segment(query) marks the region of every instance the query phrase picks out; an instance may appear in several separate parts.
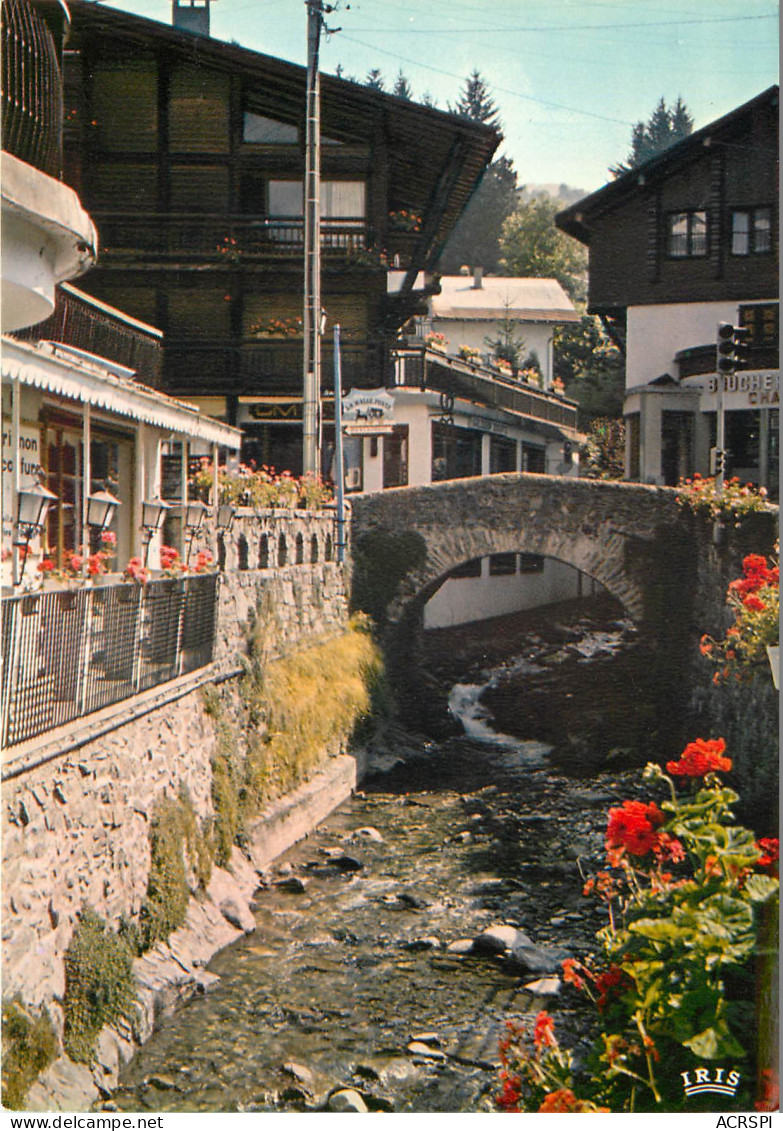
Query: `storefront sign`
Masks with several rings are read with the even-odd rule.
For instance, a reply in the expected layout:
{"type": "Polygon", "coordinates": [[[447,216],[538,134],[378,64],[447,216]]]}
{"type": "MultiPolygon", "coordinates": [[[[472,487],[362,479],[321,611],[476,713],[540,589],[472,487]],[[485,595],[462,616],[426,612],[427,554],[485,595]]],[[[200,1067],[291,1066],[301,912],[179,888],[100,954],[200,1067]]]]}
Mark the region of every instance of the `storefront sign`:
{"type": "MultiPolygon", "coordinates": [[[[760,408],[779,407],[779,370],[759,370],[757,371],[743,371],[723,376],[723,401],[725,411],[756,410],[760,408]]],[[[714,375],[709,377],[706,387],[701,398],[701,411],[714,410],[716,406],[718,386],[718,376],[714,375]]]]}
{"type": "Polygon", "coordinates": [[[379,422],[392,415],[394,407],[394,398],[382,388],[367,390],[351,390],[342,400],[343,418],[346,422],[379,422]]]}
{"type": "Polygon", "coordinates": [[[34,486],[37,481],[40,470],[40,430],[37,424],[20,423],[18,451],[14,451],[12,430],[10,424],[4,424],[2,431],[2,491],[3,513],[3,533],[8,536],[12,535],[13,513],[13,480],[16,459],[19,464],[19,486],[24,487],[34,486]]]}
{"type": "Polygon", "coordinates": [[[379,435],[394,434],[395,427],[392,423],[373,422],[374,421],[366,422],[349,422],[344,427],[344,431],[346,435],[358,436],[363,435],[379,435]]]}

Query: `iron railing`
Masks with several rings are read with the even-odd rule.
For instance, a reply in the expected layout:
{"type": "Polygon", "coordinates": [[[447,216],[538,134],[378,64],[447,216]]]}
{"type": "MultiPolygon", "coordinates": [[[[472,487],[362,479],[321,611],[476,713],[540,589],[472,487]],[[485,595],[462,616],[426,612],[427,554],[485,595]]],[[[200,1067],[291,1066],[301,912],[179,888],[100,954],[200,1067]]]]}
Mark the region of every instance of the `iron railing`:
{"type": "Polygon", "coordinates": [[[32,593],[2,599],[2,746],[14,745],[212,663],[217,627],[217,573],[174,579],[157,579],[144,585],[126,584],[32,593]]]}
{"type": "MultiPolygon", "coordinates": [[[[0,9],[0,57],[2,63],[2,145],[4,150],[53,177],[60,177],[62,161],[63,89],[58,47],[54,33],[42,11],[26,0],[4,0],[0,9]]],[[[61,36],[61,13],[56,5],[50,5],[48,10],[55,10],[54,28],[61,36]]]]}

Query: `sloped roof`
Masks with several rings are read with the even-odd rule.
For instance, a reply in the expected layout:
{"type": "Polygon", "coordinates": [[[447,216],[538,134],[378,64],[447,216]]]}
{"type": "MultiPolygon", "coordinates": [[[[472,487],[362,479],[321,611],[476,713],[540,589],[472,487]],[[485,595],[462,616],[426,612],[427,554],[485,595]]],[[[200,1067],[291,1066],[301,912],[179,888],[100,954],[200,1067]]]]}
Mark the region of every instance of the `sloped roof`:
{"type": "Polygon", "coordinates": [[[611,211],[643,187],[670,175],[674,171],[705,156],[714,140],[738,133],[742,133],[753,114],[763,107],[778,107],[779,86],[773,85],[751,100],[685,138],[648,161],[617,178],[557,214],[555,220],[558,227],[585,244],[589,244],[591,217],[611,211]]]}
{"type": "Polygon", "coordinates": [[[443,276],[440,281],[441,291],[430,300],[433,318],[472,320],[493,320],[509,316],[519,321],[556,323],[579,321],[579,316],[567,294],[559,282],[551,278],[527,278],[496,276],[484,276],[480,287],[475,287],[472,275],[443,276]]]}

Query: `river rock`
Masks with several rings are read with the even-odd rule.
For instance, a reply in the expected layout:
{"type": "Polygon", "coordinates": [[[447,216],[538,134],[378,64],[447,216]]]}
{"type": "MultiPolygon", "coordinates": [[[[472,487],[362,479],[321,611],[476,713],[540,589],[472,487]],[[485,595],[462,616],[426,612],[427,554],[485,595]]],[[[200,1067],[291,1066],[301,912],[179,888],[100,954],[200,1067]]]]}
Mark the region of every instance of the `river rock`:
{"type": "Polygon", "coordinates": [[[533,974],[545,974],[556,973],[560,968],[563,958],[568,956],[565,951],[541,948],[529,943],[516,946],[509,951],[505,959],[505,964],[512,973],[533,974]]]}
{"type": "Polygon", "coordinates": [[[427,901],[413,892],[405,891],[397,894],[397,899],[399,903],[407,907],[418,910],[426,908],[429,905],[427,901]]]}
{"type": "Polygon", "coordinates": [[[327,1108],[329,1111],[346,1113],[367,1113],[369,1110],[361,1096],[355,1089],[342,1089],[333,1093],[329,1097],[327,1103],[327,1108]]]}
{"type": "Polygon", "coordinates": [[[229,872],[214,866],[207,890],[207,895],[218,908],[225,919],[233,926],[247,933],[252,933],[256,926],[255,919],[248,906],[247,900],[237,880],[229,872]]]}
{"type": "Polygon", "coordinates": [[[294,1078],[305,1088],[313,1095],[316,1088],[316,1084],[314,1074],[307,1066],[295,1061],[288,1061],[283,1066],[283,1071],[294,1078]]]}
{"type": "Polygon", "coordinates": [[[351,835],[349,839],[362,838],[369,840],[375,843],[384,843],[384,838],[377,829],[371,826],[366,826],[356,830],[351,835]]]}
{"type": "Polygon", "coordinates": [[[562,986],[561,978],[555,977],[545,977],[526,984],[522,987],[529,992],[541,996],[555,996],[559,994],[562,986]]]}
{"type": "Polygon", "coordinates": [[[347,854],[341,854],[333,859],[331,863],[341,871],[346,872],[354,872],[363,869],[364,864],[354,857],[347,854]]]}
{"type": "Polygon", "coordinates": [[[405,944],[405,949],[409,951],[422,951],[436,949],[440,949],[441,945],[440,939],[435,936],[425,936],[425,937],[413,940],[405,944]]]}
{"type": "Polygon", "coordinates": [[[407,1051],[414,1056],[420,1057],[433,1061],[445,1061],[446,1057],[443,1052],[428,1045],[420,1041],[411,1041],[407,1047],[407,1051]]]}
{"type": "Polygon", "coordinates": [[[303,893],[306,889],[307,885],[305,880],[297,876],[291,875],[292,876],[275,881],[274,886],[279,890],[294,893],[303,893]]]}
{"type": "Polygon", "coordinates": [[[448,953],[459,955],[465,955],[473,952],[474,939],[469,938],[463,938],[452,941],[446,948],[448,953]]]}
{"type": "Polygon", "coordinates": [[[532,940],[526,935],[515,927],[508,925],[493,925],[486,929],[474,939],[472,948],[474,954],[500,955],[519,947],[532,946],[532,940]]]}
{"type": "Polygon", "coordinates": [[[69,1058],[62,1056],[52,1063],[32,1086],[28,1092],[25,1102],[25,1110],[35,1112],[50,1112],[57,1111],[76,1112],[89,1110],[89,1105],[97,1099],[98,1091],[94,1084],[90,1070],[85,1065],[73,1063],[69,1058]]]}

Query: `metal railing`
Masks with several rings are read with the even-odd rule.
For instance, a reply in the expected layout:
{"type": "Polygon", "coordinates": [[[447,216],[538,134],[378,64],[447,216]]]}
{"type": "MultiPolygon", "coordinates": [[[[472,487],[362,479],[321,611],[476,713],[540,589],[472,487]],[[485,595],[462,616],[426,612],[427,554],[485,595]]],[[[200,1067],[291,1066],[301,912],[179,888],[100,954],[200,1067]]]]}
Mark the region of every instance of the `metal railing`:
{"type": "Polygon", "coordinates": [[[217,622],[217,573],[174,579],[157,579],[144,585],[126,584],[32,593],[2,599],[2,746],[10,747],[209,664],[213,660],[217,622]]]}
{"type": "MultiPolygon", "coordinates": [[[[59,177],[61,171],[63,114],[62,103],[62,82],[58,45],[43,13],[26,0],[3,0],[0,12],[0,58],[2,62],[2,149],[53,177],[59,177]]],[[[56,12],[53,21],[56,28],[62,17],[54,4],[48,7],[56,12]]]]}

